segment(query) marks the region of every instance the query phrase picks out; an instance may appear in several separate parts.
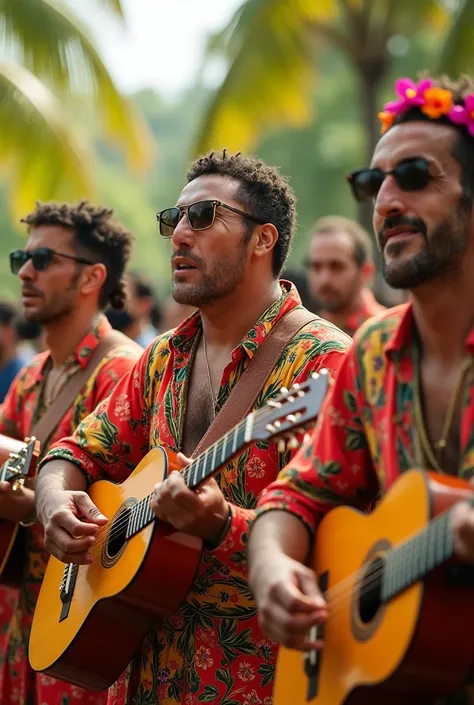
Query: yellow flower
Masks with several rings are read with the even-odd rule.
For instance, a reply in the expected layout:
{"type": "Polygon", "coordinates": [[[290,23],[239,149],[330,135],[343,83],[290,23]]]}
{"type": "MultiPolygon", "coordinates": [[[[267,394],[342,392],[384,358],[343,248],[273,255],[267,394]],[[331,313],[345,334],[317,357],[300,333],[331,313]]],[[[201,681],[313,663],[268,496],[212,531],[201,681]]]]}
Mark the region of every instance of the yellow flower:
{"type": "Polygon", "coordinates": [[[444,115],[448,114],[453,106],[453,99],[451,91],[439,88],[429,88],[424,93],[425,103],[420,108],[423,113],[432,119],[437,119],[444,115]]]}

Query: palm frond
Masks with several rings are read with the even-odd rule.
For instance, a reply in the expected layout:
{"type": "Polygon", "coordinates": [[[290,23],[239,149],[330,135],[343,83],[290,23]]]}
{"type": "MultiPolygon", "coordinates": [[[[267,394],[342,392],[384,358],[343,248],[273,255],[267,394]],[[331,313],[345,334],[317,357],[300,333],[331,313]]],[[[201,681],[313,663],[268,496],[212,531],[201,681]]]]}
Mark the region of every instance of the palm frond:
{"type": "Polygon", "coordinates": [[[8,172],[9,189],[13,214],[16,219],[30,209],[38,198],[46,200],[57,198],[70,199],[91,196],[94,190],[92,184],[93,156],[72,129],[60,103],[46,86],[25,68],[12,62],[0,62],[0,132],[4,137],[0,142],[0,168],[8,172]]]}
{"type": "Polygon", "coordinates": [[[243,7],[239,9],[227,28],[215,38],[210,47],[219,47],[226,41],[225,56],[230,66],[227,76],[213,98],[202,126],[195,151],[200,152],[210,148],[228,147],[232,149],[247,149],[266,128],[282,123],[300,126],[308,122],[310,115],[310,90],[314,75],[313,51],[314,47],[310,28],[316,22],[322,23],[331,21],[337,11],[337,3],[333,0],[247,0],[243,7]]]}
{"type": "Polygon", "coordinates": [[[468,73],[472,74],[474,70],[474,0],[464,0],[460,6],[454,18],[447,34],[446,40],[440,51],[438,60],[437,69],[440,72],[445,72],[449,74],[454,78],[461,73],[468,73]]]}
{"type": "Polygon", "coordinates": [[[99,0],[101,5],[105,6],[106,8],[110,9],[118,16],[123,19],[124,17],[124,13],[122,0],[99,0]]]}
{"type": "MultiPolygon", "coordinates": [[[[135,169],[147,168],[153,158],[155,146],[150,130],[129,101],[121,96],[90,38],[90,33],[77,17],[59,0],[0,0],[0,35],[17,49],[20,62],[60,96],[76,95],[91,96],[98,109],[103,131],[107,139],[120,144],[127,154],[131,166],[135,169]]],[[[117,8],[120,3],[113,1],[117,8]]]]}

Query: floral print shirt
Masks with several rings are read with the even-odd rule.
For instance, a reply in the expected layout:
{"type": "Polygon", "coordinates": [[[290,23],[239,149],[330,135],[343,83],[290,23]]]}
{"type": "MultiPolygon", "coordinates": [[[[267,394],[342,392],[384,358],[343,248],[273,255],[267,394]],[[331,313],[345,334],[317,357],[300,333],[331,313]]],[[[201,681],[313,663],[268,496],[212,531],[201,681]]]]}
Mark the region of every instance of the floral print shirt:
{"type": "MultiPolygon", "coordinates": [[[[214,702],[223,705],[270,703],[275,662],[275,646],[259,629],[255,604],[248,584],[245,555],[249,523],[253,518],[258,496],[290,458],[287,454],[279,454],[275,443],[258,442],[224,466],[216,478],[227,500],[231,503],[232,518],[228,534],[217,548],[204,550],[192,590],[178,611],[151,630],[128,670],[109,691],[109,705],[139,705],[214,702]]],[[[150,346],[131,372],[118,384],[110,398],[79,426],[72,438],[64,439],[51,450],[46,460],[59,457],[71,460],[84,470],[91,482],[103,478],[122,483],[149,449],[159,444],[176,453],[181,447],[181,433],[186,404],[186,393],[194,345],[202,333],[200,314],[196,312],[173,331],[163,334],[150,346]]],[[[255,407],[259,408],[283,386],[290,387],[294,382],[303,381],[314,371],[327,368],[333,373],[339,366],[351,340],[330,323],[318,318],[302,329],[288,346],[268,379],[255,407]]],[[[274,324],[287,312],[300,304],[296,288],[282,281],[282,297],[268,308],[233,353],[231,360],[223,372],[217,405],[218,410],[274,324]]]]}
{"type": "MultiPolygon", "coordinates": [[[[44,675],[34,673],[28,663],[27,648],[34,608],[49,554],[43,548],[43,532],[41,526],[37,524],[21,531],[25,531],[27,548],[24,557],[24,569],[23,580],[18,596],[16,591],[0,587],[0,704],[5,705],[44,705],[102,705],[106,699],[104,694],[92,693],[44,675]]],[[[49,352],[42,352],[20,371],[12,384],[0,409],[0,433],[23,440],[45,410],[43,399],[43,390],[50,359],[49,352]]],[[[125,344],[114,348],[101,361],[76,398],[69,412],[65,415],[52,437],[51,443],[71,434],[79,423],[107,396],[120,379],[132,366],[137,356],[136,349],[125,344]]],[[[67,372],[64,382],[85,366],[99,342],[112,329],[105,316],[100,315],[92,329],[83,339],[65,364],[67,372]]]]}
{"type": "MultiPolygon", "coordinates": [[[[377,498],[388,490],[400,474],[411,468],[420,467],[420,446],[413,415],[415,371],[413,356],[414,325],[412,303],[391,308],[368,322],[360,329],[323,405],[316,427],[310,438],[279,476],[261,495],[256,516],[275,509],[289,511],[301,519],[312,533],[323,516],[334,506],[349,504],[363,510],[369,509],[377,498]]],[[[460,455],[459,476],[466,479],[474,476],[474,363],[465,378],[460,433],[460,455]]],[[[442,702],[451,705],[474,705],[474,684],[464,692],[442,702]]],[[[466,340],[466,352],[474,358],[474,328],[466,340]]]]}
{"type": "Polygon", "coordinates": [[[385,307],[378,303],[370,289],[364,288],[361,294],[362,302],[359,308],[348,316],[344,329],[345,332],[352,337],[363,323],[370,318],[377,315],[386,309],[385,307]]]}

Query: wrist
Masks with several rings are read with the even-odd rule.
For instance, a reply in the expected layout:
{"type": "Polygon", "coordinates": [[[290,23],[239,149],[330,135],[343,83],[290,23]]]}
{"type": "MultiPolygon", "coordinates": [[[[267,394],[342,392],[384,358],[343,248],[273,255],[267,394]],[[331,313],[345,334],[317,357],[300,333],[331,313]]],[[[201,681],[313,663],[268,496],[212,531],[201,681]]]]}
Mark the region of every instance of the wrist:
{"type": "Polygon", "coordinates": [[[212,550],[218,547],[224,539],[230,527],[232,520],[232,511],[230,503],[226,502],[226,509],[221,516],[218,524],[212,534],[207,537],[205,541],[206,547],[212,550]]]}

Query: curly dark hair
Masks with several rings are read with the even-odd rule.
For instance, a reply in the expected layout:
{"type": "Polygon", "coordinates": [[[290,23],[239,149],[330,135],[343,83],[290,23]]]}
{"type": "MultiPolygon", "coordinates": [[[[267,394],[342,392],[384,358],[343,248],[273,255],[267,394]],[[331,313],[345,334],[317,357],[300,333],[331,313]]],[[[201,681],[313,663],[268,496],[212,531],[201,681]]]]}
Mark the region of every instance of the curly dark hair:
{"type": "MultiPolygon", "coordinates": [[[[445,115],[435,119],[429,117],[422,112],[419,107],[416,106],[397,116],[393,124],[396,125],[411,121],[424,121],[447,125],[459,132],[453,146],[452,155],[459,163],[462,171],[461,180],[464,199],[468,202],[474,201],[474,138],[469,132],[465,125],[452,123],[445,115]]],[[[458,80],[454,80],[445,75],[438,78],[432,78],[433,86],[452,91],[454,104],[464,105],[464,98],[469,94],[474,94],[474,82],[470,76],[463,74],[458,80]]],[[[420,79],[427,77],[425,73],[419,75],[420,79]]]]}
{"type": "Polygon", "coordinates": [[[57,225],[70,229],[74,239],[74,246],[79,256],[89,259],[96,263],[103,263],[107,270],[107,278],[103,285],[99,299],[99,305],[102,310],[109,304],[116,309],[124,309],[127,298],[127,290],[124,276],[124,272],[131,255],[133,235],[113,218],[113,210],[102,206],[94,206],[85,200],[75,205],[37,202],[35,210],[20,221],[28,225],[28,232],[35,227],[45,225],[57,225]]]}
{"type": "MultiPolygon", "coordinates": [[[[212,151],[198,158],[190,165],[187,175],[188,183],[200,176],[210,174],[217,174],[230,177],[241,183],[234,197],[245,207],[247,212],[257,218],[274,225],[278,231],[278,238],[273,251],[273,273],[276,279],[279,276],[289,254],[296,226],[296,198],[286,179],[276,167],[268,165],[255,156],[240,153],[230,154],[225,149],[220,153],[212,151]]],[[[246,220],[246,237],[249,238],[255,227],[254,223],[246,220]]]]}

